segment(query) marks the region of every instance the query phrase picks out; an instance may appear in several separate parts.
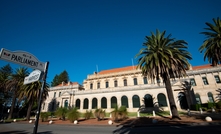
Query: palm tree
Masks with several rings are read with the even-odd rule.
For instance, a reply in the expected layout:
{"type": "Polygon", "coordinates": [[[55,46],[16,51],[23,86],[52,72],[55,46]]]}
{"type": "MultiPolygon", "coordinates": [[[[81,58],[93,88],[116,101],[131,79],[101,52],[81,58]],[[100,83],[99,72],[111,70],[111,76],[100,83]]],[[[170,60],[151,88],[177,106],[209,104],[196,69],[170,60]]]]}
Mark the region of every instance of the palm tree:
{"type": "Polygon", "coordinates": [[[146,41],[147,42],[143,43],[144,48],[142,48],[136,56],[136,58],[140,58],[138,60],[138,64],[137,68],[142,70],[142,75],[147,76],[152,80],[160,80],[160,76],[165,84],[165,85],[172,114],[172,119],[176,118],[180,119],[175,102],[171,85],[170,80],[171,78],[176,79],[174,78],[179,78],[185,76],[187,68],[188,70],[190,65],[188,61],[188,60],[192,59],[190,53],[184,49],[187,49],[187,43],[183,40],[175,40],[175,38],[171,38],[171,34],[164,38],[166,31],[163,31],[161,34],[159,30],[156,30],[156,35],[153,35],[155,34],[151,32],[151,36],[146,36],[146,41]]]}
{"type": "MultiPolygon", "coordinates": [[[[37,102],[39,98],[41,91],[42,83],[40,81],[36,81],[38,82],[35,82],[25,85],[22,86],[21,90],[18,91],[19,97],[18,95],[19,100],[25,99],[28,103],[28,108],[26,116],[27,121],[28,120],[30,120],[30,116],[31,112],[34,102],[37,102]]],[[[43,89],[42,100],[45,100],[47,98],[48,94],[49,84],[46,83],[44,88],[43,89]]]]}
{"type": "Polygon", "coordinates": [[[16,70],[14,75],[13,73],[11,77],[7,82],[7,89],[13,93],[13,95],[10,111],[8,117],[8,119],[11,119],[12,117],[13,112],[17,96],[18,96],[18,92],[21,88],[23,84],[25,77],[28,76],[29,72],[28,72],[27,68],[19,68],[17,69],[16,70]]]}
{"type": "Polygon", "coordinates": [[[210,23],[205,23],[208,27],[209,28],[204,28],[205,30],[209,30],[205,32],[201,32],[202,35],[203,33],[206,37],[206,39],[202,45],[201,47],[200,45],[199,51],[202,53],[205,49],[204,56],[204,62],[207,57],[210,64],[211,62],[213,66],[216,66],[221,63],[221,21],[218,16],[218,18],[216,19],[213,18],[214,25],[210,23]]]}

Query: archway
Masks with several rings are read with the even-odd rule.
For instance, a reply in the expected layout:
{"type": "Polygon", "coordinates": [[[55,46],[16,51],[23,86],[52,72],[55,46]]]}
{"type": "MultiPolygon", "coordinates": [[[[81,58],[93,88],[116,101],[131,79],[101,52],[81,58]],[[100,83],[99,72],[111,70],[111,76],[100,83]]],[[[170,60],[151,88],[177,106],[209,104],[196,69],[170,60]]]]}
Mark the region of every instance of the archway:
{"type": "Polygon", "coordinates": [[[146,94],[144,97],[144,101],[145,107],[153,107],[153,99],[151,95],[150,94],[146,94]]]}
{"type": "Polygon", "coordinates": [[[68,100],[65,100],[64,105],[65,108],[68,108],[68,100]]]}
{"type": "Polygon", "coordinates": [[[181,109],[188,109],[188,104],[185,93],[181,92],[179,92],[178,95],[178,97],[181,109]]]}

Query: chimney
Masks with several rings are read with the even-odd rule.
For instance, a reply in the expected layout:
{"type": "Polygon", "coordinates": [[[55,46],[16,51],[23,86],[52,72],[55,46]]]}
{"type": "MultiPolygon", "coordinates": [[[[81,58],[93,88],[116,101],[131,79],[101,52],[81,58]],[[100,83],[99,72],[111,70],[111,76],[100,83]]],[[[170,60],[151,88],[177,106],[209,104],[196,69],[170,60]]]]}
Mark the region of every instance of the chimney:
{"type": "Polygon", "coordinates": [[[64,86],[64,80],[62,83],[62,86],[64,86]]]}
{"type": "Polygon", "coordinates": [[[69,81],[68,84],[68,86],[72,83],[69,81]]]}

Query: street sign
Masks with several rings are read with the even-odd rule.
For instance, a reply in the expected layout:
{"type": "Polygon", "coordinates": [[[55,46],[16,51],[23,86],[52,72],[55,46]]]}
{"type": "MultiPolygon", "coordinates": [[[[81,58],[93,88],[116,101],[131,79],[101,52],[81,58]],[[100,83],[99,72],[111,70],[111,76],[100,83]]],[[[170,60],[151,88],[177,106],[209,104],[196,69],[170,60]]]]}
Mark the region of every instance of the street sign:
{"type": "Polygon", "coordinates": [[[39,80],[41,75],[41,71],[39,70],[33,70],[35,71],[31,72],[29,76],[25,77],[24,81],[24,85],[27,84],[34,82],[39,80]]]}
{"type": "Polygon", "coordinates": [[[43,71],[44,71],[45,67],[45,63],[44,63],[40,61],[33,55],[27,52],[21,51],[16,51],[12,52],[3,48],[2,47],[0,54],[0,59],[3,59],[8,61],[13,62],[17,64],[21,64],[21,65],[30,67],[31,68],[37,69],[43,71]]]}

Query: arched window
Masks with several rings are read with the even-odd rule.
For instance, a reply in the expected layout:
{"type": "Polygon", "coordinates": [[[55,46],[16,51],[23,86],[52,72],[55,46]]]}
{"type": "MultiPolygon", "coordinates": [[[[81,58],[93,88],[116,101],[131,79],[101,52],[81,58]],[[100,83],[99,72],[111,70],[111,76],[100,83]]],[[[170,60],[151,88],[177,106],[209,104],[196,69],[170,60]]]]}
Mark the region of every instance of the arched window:
{"type": "Polygon", "coordinates": [[[195,95],[195,97],[197,104],[202,104],[200,96],[197,92],[195,95]]]}
{"type": "Polygon", "coordinates": [[[88,109],[88,99],[86,98],[85,100],[84,98],[83,109],[88,109]]]}
{"type": "Polygon", "coordinates": [[[107,100],[104,96],[101,100],[101,108],[107,108],[107,100]]]}
{"type": "Polygon", "coordinates": [[[124,86],[127,86],[127,81],[128,80],[124,79],[124,86]]]}
{"type": "Polygon", "coordinates": [[[144,97],[145,108],[146,107],[153,107],[153,100],[151,95],[150,94],[146,94],[144,97]]]}
{"type": "Polygon", "coordinates": [[[132,98],[133,106],[133,108],[139,108],[140,106],[140,99],[138,95],[134,95],[132,98]]]}
{"type": "Polygon", "coordinates": [[[127,96],[122,96],[121,99],[121,104],[122,106],[126,106],[128,109],[128,100],[127,96]]]}
{"type": "Polygon", "coordinates": [[[208,95],[209,102],[212,102],[213,104],[214,100],[213,95],[211,92],[208,92],[207,96],[208,95]]]}
{"type": "Polygon", "coordinates": [[[97,100],[98,99],[94,98],[92,100],[92,109],[96,109],[97,107],[97,100]]]}
{"type": "Polygon", "coordinates": [[[68,108],[68,100],[65,100],[64,105],[65,108],[68,108]]]}
{"type": "Polygon", "coordinates": [[[167,106],[166,96],[162,93],[159,93],[157,96],[159,107],[163,107],[167,106]]]}
{"type": "Polygon", "coordinates": [[[134,85],[138,85],[137,78],[134,78],[133,81],[134,81],[134,85]]]}
{"type": "Polygon", "coordinates": [[[111,108],[115,108],[116,105],[117,107],[117,99],[114,95],[111,99],[111,108]]]}
{"type": "Polygon", "coordinates": [[[76,108],[80,109],[80,99],[77,99],[75,103],[75,107],[78,107],[76,108]]]}

